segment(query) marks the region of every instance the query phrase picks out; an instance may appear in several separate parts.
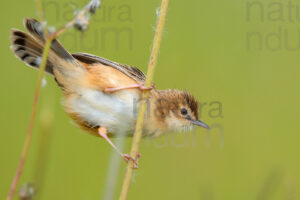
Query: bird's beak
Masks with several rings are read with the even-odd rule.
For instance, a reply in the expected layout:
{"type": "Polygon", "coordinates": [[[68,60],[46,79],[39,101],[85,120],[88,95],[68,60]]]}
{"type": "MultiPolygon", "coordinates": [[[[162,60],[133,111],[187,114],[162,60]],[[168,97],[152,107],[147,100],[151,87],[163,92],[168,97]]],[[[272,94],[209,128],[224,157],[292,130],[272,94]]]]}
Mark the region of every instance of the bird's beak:
{"type": "Polygon", "coordinates": [[[203,127],[207,129],[210,129],[210,127],[206,124],[200,120],[191,120],[192,124],[195,125],[203,127]]]}

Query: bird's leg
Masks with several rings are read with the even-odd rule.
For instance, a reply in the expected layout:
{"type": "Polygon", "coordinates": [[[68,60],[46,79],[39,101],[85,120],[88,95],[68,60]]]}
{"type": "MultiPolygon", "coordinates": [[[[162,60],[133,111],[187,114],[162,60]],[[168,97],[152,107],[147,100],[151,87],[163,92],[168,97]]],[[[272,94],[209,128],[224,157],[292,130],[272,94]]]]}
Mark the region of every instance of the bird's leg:
{"type": "Polygon", "coordinates": [[[129,89],[140,89],[142,91],[149,91],[155,88],[155,84],[153,83],[151,87],[147,87],[143,84],[145,83],[137,83],[139,84],[135,84],[126,86],[111,88],[107,88],[103,90],[105,91],[103,92],[110,93],[122,90],[129,89]]]}
{"type": "MultiPolygon", "coordinates": [[[[130,155],[122,153],[114,144],[108,137],[107,135],[107,131],[106,128],[102,127],[100,127],[99,126],[98,131],[99,136],[106,140],[106,141],[117,151],[118,155],[119,153],[128,164],[129,160],[132,160],[134,164],[134,169],[137,169],[138,168],[138,164],[137,160],[130,156],[130,155]]],[[[140,154],[137,154],[137,158],[141,157],[140,156],[140,154]]]]}

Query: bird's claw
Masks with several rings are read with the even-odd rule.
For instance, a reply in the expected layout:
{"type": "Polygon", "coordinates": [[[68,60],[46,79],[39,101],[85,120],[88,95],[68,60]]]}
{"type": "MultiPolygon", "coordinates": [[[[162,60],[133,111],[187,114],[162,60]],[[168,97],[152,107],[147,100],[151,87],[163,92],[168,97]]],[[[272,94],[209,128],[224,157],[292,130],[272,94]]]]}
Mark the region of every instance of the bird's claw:
{"type": "MultiPolygon", "coordinates": [[[[133,169],[138,169],[138,161],[134,158],[131,156],[127,154],[122,154],[122,156],[127,163],[131,160],[132,162],[133,160],[133,169]]],[[[141,154],[137,153],[137,158],[140,158],[140,155],[141,154]]]]}
{"type": "Polygon", "coordinates": [[[152,85],[149,87],[147,87],[143,84],[145,83],[143,83],[139,85],[139,89],[143,91],[150,91],[156,88],[155,84],[153,82],[152,85]]]}

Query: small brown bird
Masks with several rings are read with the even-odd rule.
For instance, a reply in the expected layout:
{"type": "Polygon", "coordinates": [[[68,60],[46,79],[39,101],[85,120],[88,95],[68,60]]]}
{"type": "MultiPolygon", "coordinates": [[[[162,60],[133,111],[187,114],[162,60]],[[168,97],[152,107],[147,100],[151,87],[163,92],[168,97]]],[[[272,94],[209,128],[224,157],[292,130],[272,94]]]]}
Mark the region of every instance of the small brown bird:
{"type": "MultiPolygon", "coordinates": [[[[64,101],[63,105],[68,115],[83,129],[95,135],[103,138],[128,162],[129,158],[136,162],[132,157],[119,151],[117,147],[112,143],[109,137],[132,136],[135,128],[139,102],[141,98],[143,90],[150,90],[151,97],[148,103],[148,112],[145,120],[143,132],[144,136],[158,136],[165,132],[178,131],[187,131],[193,128],[194,125],[209,128],[207,125],[198,119],[198,104],[194,97],[189,93],[185,91],[173,90],[157,90],[152,87],[148,88],[144,86],[145,76],[138,68],[120,64],[100,57],[84,53],[80,53],[70,54],[57,40],[53,40],[49,54],[45,71],[49,74],[53,76],[58,85],[62,89],[64,96],[64,101]]],[[[12,29],[10,38],[12,43],[11,47],[14,53],[18,58],[29,66],[38,69],[41,63],[43,49],[45,44],[45,38],[43,32],[42,26],[36,19],[25,19],[24,24],[30,35],[24,32],[19,30],[12,29]]]]}

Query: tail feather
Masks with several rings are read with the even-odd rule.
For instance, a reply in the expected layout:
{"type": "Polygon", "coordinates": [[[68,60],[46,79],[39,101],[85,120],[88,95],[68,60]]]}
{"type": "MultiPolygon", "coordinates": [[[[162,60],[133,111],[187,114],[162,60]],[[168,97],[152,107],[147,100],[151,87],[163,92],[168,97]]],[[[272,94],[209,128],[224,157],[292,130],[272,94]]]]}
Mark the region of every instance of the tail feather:
{"type": "Polygon", "coordinates": [[[30,33],[33,37],[41,41],[45,42],[44,34],[43,32],[43,28],[40,22],[35,19],[31,18],[25,18],[23,22],[25,27],[26,27],[26,28],[30,33]]]}
{"type": "Polygon", "coordinates": [[[38,42],[33,38],[29,35],[28,34],[21,31],[20,30],[12,29],[12,33],[11,38],[10,38],[14,45],[15,44],[21,46],[25,46],[25,45],[36,51],[40,53],[42,44],[38,42]]]}
{"type": "MultiPolygon", "coordinates": [[[[45,36],[44,38],[43,28],[41,23],[35,19],[31,18],[25,18],[24,21],[24,25],[28,31],[29,31],[32,36],[43,43],[45,42],[45,36]]],[[[56,54],[58,56],[61,58],[70,60],[74,60],[74,59],[70,53],[55,39],[52,41],[51,48],[56,54]]],[[[48,32],[50,33],[49,29],[48,32]]]]}
{"type": "MultiPolygon", "coordinates": [[[[38,69],[40,65],[42,58],[43,51],[45,43],[45,37],[43,31],[43,27],[41,23],[34,19],[28,18],[24,18],[24,25],[29,32],[29,34],[22,31],[14,29],[11,30],[11,34],[10,39],[12,44],[11,48],[14,53],[18,58],[29,66],[38,69]]],[[[51,47],[49,52],[45,70],[48,74],[54,75],[54,71],[53,68],[56,67],[61,73],[68,74],[63,71],[70,70],[75,70],[71,67],[77,66],[82,67],[73,56],[55,39],[51,42],[51,47]],[[68,65],[67,62],[73,62],[73,65],[68,65]]]]}
{"type": "MultiPolygon", "coordinates": [[[[43,50],[43,46],[28,34],[18,30],[14,29],[11,30],[11,35],[10,39],[12,43],[11,49],[19,59],[28,65],[29,66],[38,69],[40,65],[43,50]]],[[[48,58],[46,66],[45,71],[50,74],[53,75],[53,66],[50,60],[48,58]]]]}

